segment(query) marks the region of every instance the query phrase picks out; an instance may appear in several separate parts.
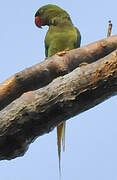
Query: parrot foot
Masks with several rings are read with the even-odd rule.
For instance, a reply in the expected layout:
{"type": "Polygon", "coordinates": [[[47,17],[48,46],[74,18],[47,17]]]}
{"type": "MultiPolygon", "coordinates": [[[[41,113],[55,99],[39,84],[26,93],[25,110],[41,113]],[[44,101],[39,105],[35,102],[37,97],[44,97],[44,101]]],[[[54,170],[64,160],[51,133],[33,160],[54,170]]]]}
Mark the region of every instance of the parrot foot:
{"type": "Polygon", "coordinates": [[[79,63],[79,67],[85,66],[89,64],[85,62],[84,62],[80,64],[79,63]]]}
{"type": "Polygon", "coordinates": [[[56,53],[56,55],[61,56],[65,55],[69,50],[70,49],[66,49],[66,50],[56,53]]]}

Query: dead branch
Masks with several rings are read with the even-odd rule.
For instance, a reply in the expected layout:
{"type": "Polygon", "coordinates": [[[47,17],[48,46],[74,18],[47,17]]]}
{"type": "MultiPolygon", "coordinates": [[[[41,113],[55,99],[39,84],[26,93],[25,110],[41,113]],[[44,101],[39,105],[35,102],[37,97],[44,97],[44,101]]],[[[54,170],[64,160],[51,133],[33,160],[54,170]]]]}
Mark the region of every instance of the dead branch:
{"type": "Polygon", "coordinates": [[[55,55],[45,61],[41,62],[41,63],[29,68],[22,71],[16,74],[1,84],[0,85],[0,110],[2,109],[9,104],[14,100],[19,97],[25,92],[32,90],[35,90],[44,86],[51,82],[54,79],[59,76],[64,75],[70,72],[81,64],[85,62],[87,63],[91,63],[107,55],[111,52],[115,50],[117,47],[117,36],[113,36],[106,39],[90,44],[87,46],[73,50],[68,52],[65,55],[61,56],[55,55]]]}
{"type": "Polygon", "coordinates": [[[29,144],[31,143],[39,136],[49,132],[56,126],[61,122],[66,120],[80,113],[89,109],[105,100],[110,97],[117,94],[117,49],[109,55],[93,63],[80,67],[76,69],[70,73],[64,76],[59,77],[51,82],[51,83],[38,91],[34,91],[30,93],[22,95],[21,97],[13,102],[1,111],[0,116],[0,159],[10,159],[14,158],[18,156],[22,156],[28,148],[29,144]]]}
{"type": "Polygon", "coordinates": [[[109,25],[108,23],[108,28],[107,37],[110,37],[111,36],[112,26],[111,20],[108,21],[109,25]]]}

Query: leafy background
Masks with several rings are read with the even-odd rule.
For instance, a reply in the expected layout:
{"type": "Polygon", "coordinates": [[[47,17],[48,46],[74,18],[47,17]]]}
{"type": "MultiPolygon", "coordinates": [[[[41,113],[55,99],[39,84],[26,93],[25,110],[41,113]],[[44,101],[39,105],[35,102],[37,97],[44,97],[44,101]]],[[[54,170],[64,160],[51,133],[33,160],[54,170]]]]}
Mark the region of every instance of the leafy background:
{"type": "MultiPolygon", "coordinates": [[[[43,43],[47,28],[39,29],[34,25],[34,15],[38,8],[46,4],[55,4],[66,10],[71,15],[74,25],[78,27],[81,32],[82,38],[82,46],[106,37],[107,32],[108,20],[112,20],[113,26],[112,34],[116,34],[117,26],[117,1],[113,0],[109,1],[105,0],[100,0],[96,1],[92,0],[74,0],[70,1],[66,0],[32,0],[34,1],[22,0],[18,1],[14,0],[5,0],[0,2],[0,83],[15,73],[39,62],[45,58],[44,51],[44,43],[43,43]]],[[[87,180],[117,180],[117,128],[116,113],[117,97],[113,97],[92,109],[85,112],[73,118],[67,122],[66,137],[66,152],[62,156],[62,179],[87,180]]],[[[50,133],[38,138],[29,148],[27,152],[23,157],[8,161],[0,161],[0,179],[9,180],[17,180],[26,179],[31,180],[35,179],[52,180],[59,179],[58,163],[56,139],[56,129],[50,133]]]]}

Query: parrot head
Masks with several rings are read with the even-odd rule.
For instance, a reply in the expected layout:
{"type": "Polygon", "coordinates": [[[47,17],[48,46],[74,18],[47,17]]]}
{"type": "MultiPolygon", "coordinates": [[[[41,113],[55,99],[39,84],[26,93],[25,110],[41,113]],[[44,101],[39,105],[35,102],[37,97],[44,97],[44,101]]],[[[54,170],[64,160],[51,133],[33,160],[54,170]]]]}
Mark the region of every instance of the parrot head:
{"type": "Polygon", "coordinates": [[[55,5],[47,4],[49,5],[46,5],[42,7],[39,9],[38,10],[35,14],[35,23],[37,27],[41,28],[41,27],[46,25],[50,26],[51,25],[55,25],[59,22],[63,20],[63,18],[66,18],[70,20],[70,17],[68,13],[59,7],[55,5]]]}

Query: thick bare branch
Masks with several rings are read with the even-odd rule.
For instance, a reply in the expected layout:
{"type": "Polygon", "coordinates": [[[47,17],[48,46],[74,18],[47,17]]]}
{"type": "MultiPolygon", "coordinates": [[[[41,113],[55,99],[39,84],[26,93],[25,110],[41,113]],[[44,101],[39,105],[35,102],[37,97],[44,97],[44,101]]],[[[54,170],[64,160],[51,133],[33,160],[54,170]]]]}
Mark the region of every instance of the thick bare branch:
{"type": "Polygon", "coordinates": [[[117,50],[106,56],[106,57],[88,65],[80,67],[76,69],[70,73],[64,76],[59,77],[51,82],[49,85],[42,88],[38,91],[29,92],[25,94],[2,110],[0,114],[0,159],[11,159],[24,154],[28,147],[31,142],[32,142],[39,136],[49,132],[56,126],[61,122],[66,120],[71,117],[84,111],[100,103],[113,95],[117,94],[117,50]]]}
{"type": "Polygon", "coordinates": [[[117,36],[113,36],[95,43],[90,44],[87,46],[67,52],[65,55],[61,56],[55,55],[43,62],[20,72],[16,74],[1,84],[0,85],[0,110],[2,109],[14,100],[19,97],[25,92],[32,90],[35,90],[44,86],[51,82],[54,79],[59,76],[66,74],[74,69],[84,62],[89,63],[96,61],[96,60],[105,56],[116,49],[117,47],[117,36]]]}

